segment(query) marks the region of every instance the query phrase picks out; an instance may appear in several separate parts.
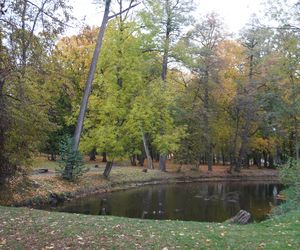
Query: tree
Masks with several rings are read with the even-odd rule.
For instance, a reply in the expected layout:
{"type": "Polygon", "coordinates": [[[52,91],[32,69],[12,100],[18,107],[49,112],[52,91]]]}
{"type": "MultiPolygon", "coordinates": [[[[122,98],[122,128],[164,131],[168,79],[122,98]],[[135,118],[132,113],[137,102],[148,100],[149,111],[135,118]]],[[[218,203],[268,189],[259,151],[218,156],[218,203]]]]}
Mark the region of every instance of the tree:
{"type": "Polygon", "coordinates": [[[282,83],[269,92],[274,94],[277,101],[276,109],[269,109],[269,113],[273,115],[274,117],[273,127],[279,132],[285,134],[289,140],[286,144],[290,146],[287,154],[297,160],[299,159],[299,102],[300,94],[298,84],[299,86],[299,39],[293,31],[287,30],[280,30],[275,37],[275,42],[274,46],[278,47],[277,51],[276,60],[270,73],[274,79],[282,83]]]}
{"type": "MultiPolygon", "coordinates": [[[[110,10],[111,0],[105,0],[105,8],[101,26],[100,27],[98,36],[97,41],[90,66],[90,67],[83,97],[80,107],[80,111],[76,125],[76,129],[74,135],[73,151],[77,151],[78,149],[80,138],[82,131],[84,120],[85,114],[87,109],[88,101],[91,90],[98,59],[101,51],[102,43],[106,27],[109,20],[123,13],[128,13],[129,10],[138,5],[138,3],[133,3],[136,1],[132,0],[130,2],[129,7],[123,10],[119,13],[109,16],[110,10]]],[[[66,165],[66,171],[72,171],[72,165],[66,165]]]]}
{"type": "Polygon", "coordinates": [[[1,176],[3,180],[14,174],[16,169],[25,170],[19,166],[28,165],[31,155],[38,147],[41,142],[45,140],[48,131],[54,127],[54,124],[49,121],[48,112],[51,96],[47,91],[48,86],[45,79],[44,68],[47,58],[53,47],[57,36],[64,30],[66,24],[70,17],[69,12],[70,8],[66,1],[54,0],[49,1],[44,0],[37,4],[31,1],[9,0],[4,3],[7,11],[1,14],[0,19],[1,24],[0,29],[1,37],[1,53],[3,60],[1,63],[1,101],[5,109],[0,119],[6,119],[0,121],[3,125],[1,133],[4,139],[2,142],[3,153],[0,166],[4,166],[4,171],[1,170],[1,176]]]}
{"type": "Polygon", "coordinates": [[[52,83],[51,86],[56,89],[56,96],[52,96],[53,105],[49,113],[53,122],[59,126],[52,132],[43,148],[41,150],[48,153],[58,153],[60,141],[68,135],[71,136],[74,132],[81,99],[88,72],[89,66],[97,37],[98,28],[86,26],[82,29],[79,34],[68,37],[64,37],[60,40],[58,42],[48,61],[47,69],[48,81],[52,83]]]}
{"type": "Polygon", "coordinates": [[[198,139],[204,141],[204,149],[209,171],[212,171],[213,159],[213,152],[214,144],[212,134],[212,127],[214,115],[213,106],[213,102],[211,92],[218,80],[218,76],[217,71],[220,67],[220,61],[217,56],[217,47],[223,40],[225,36],[223,30],[222,23],[219,19],[216,14],[213,13],[206,16],[188,33],[186,37],[179,46],[187,48],[188,55],[185,55],[183,61],[185,64],[191,71],[195,78],[194,81],[194,95],[192,107],[192,111],[196,120],[192,122],[191,127],[196,121],[196,124],[201,124],[201,133],[203,137],[198,139]]]}
{"type": "Polygon", "coordinates": [[[88,100],[91,91],[92,85],[98,59],[101,51],[102,43],[106,27],[109,20],[121,14],[122,13],[128,12],[131,8],[133,8],[139,4],[137,3],[134,4],[134,0],[130,1],[129,7],[121,11],[120,13],[109,16],[110,10],[111,0],[106,0],[105,3],[105,8],[101,26],[100,27],[96,45],[91,63],[85,88],[84,94],[80,108],[80,111],[79,116],[77,122],[76,129],[74,135],[74,139],[73,150],[75,151],[77,150],[79,145],[80,137],[82,131],[85,113],[87,108],[88,100]]]}
{"type": "MultiPolygon", "coordinates": [[[[167,85],[167,78],[168,66],[171,56],[173,47],[176,41],[182,33],[183,26],[188,24],[192,19],[189,13],[190,13],[192,6],[190,1],[180,0],[149,0],[145,2],[146,10],[141,12],[142,21],[149,33],[148,39],[146,39],[145,48],[146,51],[159,51],[161,54],[161,76],[162,91],[166,91],[167,85]],[[154,42],[148,42],[152,40],[154,42]]],[[[160,170],[165,171],[166,169],[166,162],[167,158],[166,153],[160,152],[159,165],[160,170]]],[[[162,126],[161,132],[162,139],[164,136],[164,129],[162,126]]]]}
{"type": "Polygon", "coordinates": [[[248,150],[249,141],[250,135],[256,131],[256,121],[258,120],[259,108],[257,100],[257,91],[261,83],[258,77],[260,73],[258,68],[261,57],[263,44],[266,38],[264,30],[252,26],[242,34],[241,43],[245,48],[246,57],[246,61],[243,72],[244,78],[240,83],[237,90],[237,96],[235,104],[240,115],[239,120],[239,135],[241,140],[239,150],[236,147],[231,150],[233,157],[233,161],[231,165],[230,173],[234,165],[236,171],[240,171],[242,164],[245,162],[248,150]]]}

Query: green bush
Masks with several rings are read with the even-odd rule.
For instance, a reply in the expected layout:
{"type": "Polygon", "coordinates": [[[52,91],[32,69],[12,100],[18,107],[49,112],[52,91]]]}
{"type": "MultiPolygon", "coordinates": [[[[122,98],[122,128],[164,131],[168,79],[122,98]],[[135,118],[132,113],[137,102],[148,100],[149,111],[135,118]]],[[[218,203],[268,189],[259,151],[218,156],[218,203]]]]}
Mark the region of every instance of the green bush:
{"type": "Polygon", "coordinates": [[[299,208],[300,204],[300,162],[293,160],[289,160],[288,164],[287,164],[283,166],[279,167],[280,175],[280,179],[281,183],[285,185],[286,187],[282,192],[282,193],[286,199],[284,203],[277,207],[273,209],[273,213],[276,214],[281,214],[299,208]]]}
{"type": "Polygon", "coordinates": [[[70,181],[74,181],[79,178],[82,174],[88,171],[88,168],[85,167],[82,155],[79,151],[74,151],[72,148],[73,143],[73,139],[68,136],[65,136],[60,143],[59,147],[60,155],[59,166],[57,170],[57,172],[62,178],[70,181]]]}

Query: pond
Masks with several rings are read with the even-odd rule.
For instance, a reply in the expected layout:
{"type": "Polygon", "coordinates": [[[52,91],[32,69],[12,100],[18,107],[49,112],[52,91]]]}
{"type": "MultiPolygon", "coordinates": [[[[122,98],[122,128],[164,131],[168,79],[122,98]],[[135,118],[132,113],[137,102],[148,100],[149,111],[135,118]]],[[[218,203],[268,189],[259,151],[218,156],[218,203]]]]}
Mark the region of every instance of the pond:
{"type": "Polygon", "coordinates": [[[241,208],[251,213],[252,217],[255,221],[260,221],[266,218],[272,206],[278,205],[279,201],[275,197],[283,187],[280,184],[244,182],[204,182],[202,183],[175,184],[146,186],[139,188],[103,194],[91,195],[87,197],[76,199],[53,208],[57,211],[98,215],[110,215],[134,218],[155,219],[185,220],[194,221],[223,222],[236,214],[241,208]]]}

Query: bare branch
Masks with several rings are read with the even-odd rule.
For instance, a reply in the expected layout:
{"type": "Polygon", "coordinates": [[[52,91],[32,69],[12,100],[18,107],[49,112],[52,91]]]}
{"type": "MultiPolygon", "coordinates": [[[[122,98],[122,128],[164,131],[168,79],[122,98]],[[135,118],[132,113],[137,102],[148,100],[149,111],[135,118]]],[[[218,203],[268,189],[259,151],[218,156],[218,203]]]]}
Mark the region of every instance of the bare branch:
{"type": "Polygon", "coordinates": [[[285,30],[300,31],[300,27],[295,26],[288,24],[286,25],[276,27],[272,26],[254,26],[255,28],[264,29],[279,30],[285,30]]]}
{"type": "Polygon", "coordinates": [[[27,1],[28,3],[35,7],[44,14],[50,18],[64,26],[67,26],[71,28],[75,28],[76,27],[67,24],[55,17],[42,9],[40,7],[34,3],[28,0],[27,1]]]}
{"type": "Polygon", "coordinates": [[[131,9],[139,5],[141,3],[139,2],[135,4],[132,4],[133,1],[131,1],[131,2],[128,8],[127,8],[120,12],[115,14],[108,17],[109,20],[115,18],[115,17],[120,15],[124,13],[129,11],[131,9]]]}
{"type": "MultiPolygon", "coordinates": [[[[126,20],[128,16],[129,12],[130,9],[129,8],[125,15],[124,20],[126,20]]],[[[129,7],[132,6],[132,5],[134,1],[135,0],[131,0],[129,6],[129,7]]]]}

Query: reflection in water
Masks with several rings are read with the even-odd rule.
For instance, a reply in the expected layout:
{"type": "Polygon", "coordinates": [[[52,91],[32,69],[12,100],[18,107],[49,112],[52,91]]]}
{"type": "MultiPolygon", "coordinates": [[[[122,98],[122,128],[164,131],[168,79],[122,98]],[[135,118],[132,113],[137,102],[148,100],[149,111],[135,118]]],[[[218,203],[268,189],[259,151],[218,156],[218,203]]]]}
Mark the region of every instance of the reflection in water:
{"type": "Polygon", "coordinates": [[[276,196],[283,186],[276,184],[238,183],[201,183],[179,184],[152,186],[148,186],[136,189],[118,192],[102,195],[94,195],[72,201],[55,208],[59,211],[80,213],[98,215],[110,215],[137,218],[152,219],[161,219],[184,220],[221,222],[235,215],[241,209],[249,211],[252,215],[254,220],[259,221],[265,219],[270,210],[271,205],[277,205],[276,196]]]}

